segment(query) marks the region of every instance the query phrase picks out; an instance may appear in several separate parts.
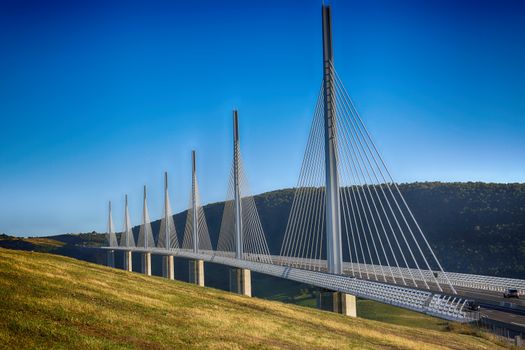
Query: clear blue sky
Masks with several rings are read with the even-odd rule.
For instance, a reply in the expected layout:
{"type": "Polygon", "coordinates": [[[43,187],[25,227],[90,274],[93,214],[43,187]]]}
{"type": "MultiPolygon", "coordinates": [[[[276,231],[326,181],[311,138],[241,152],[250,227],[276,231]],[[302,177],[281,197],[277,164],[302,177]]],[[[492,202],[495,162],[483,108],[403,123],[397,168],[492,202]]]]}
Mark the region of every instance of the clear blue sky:
{"type": "MultiPolygon", "coordinates": [[[[202,201],[206,203],[224,199],[231,160],[231,110],[234,105],[240,112],[242,150],[253,193],[295,186],[322,71],[320,1],[143,1],[44,1],[0,0],[0,5],[0,232],[21,235],[34,235],[97,230],[105,230],[107,200],[114,201],[116,227],[121,228],[124,193],[129,193],[133,224],[139,224],[142,184],[150,186],[150,216],[158,218],[161,212],[163,170],[170,172],[172,204],[176,212],[187,208],[190,180],[190,149],[197,149],[202,201]]],[[[335,64],[398,182],[425,181],[464,181],[525,182],[525,1],[345,1],[333,1],[335,64]]]]}

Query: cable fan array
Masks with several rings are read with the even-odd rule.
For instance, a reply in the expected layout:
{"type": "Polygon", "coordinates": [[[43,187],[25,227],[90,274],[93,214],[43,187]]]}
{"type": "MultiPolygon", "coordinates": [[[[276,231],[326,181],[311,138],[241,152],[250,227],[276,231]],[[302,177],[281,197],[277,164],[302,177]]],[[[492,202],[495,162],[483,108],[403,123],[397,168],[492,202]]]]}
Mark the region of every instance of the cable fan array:
{"type": "Polygon", "coordinates": [[[127,247],[135,247],[135,242],[133,234],[132,229],[129,213],[128,204],[128,198],[126,194],[125,199],[124,224],[123,230],[120,239],[120,245],[118,246],[127,247]]]}
{"type": "Polygon", "coordinates": [[[177,234],[170,204],[168,192],[168,183],[167,172],[165,172],[164,210],[163,214],[164,214],[161,220],[158,238],[157,247],[171,250],[172,249],[179,249],[177,234]]]}
{"type": "Polygon", "coordinates": [[[108,207],[109,211],[108,212],[107,238],[109,246],[112,247],[117,247],[118,245],[116,234],[115,235],[112,214],[112,205],[110,200],[108,207]]]}
{"type": "MultiPolygon", "coordinates": [[[[238,187],[239,191],[240,233],[242,242],[239,254],[241,259],[249,260],[266,263],[271,263],[272,261],[254,199],[250,194],[248,183],[242,163],[238,138],[238,126],[237,111],[234,111],[234,158],[230,175],[227,197],[224,208],[216,254],[233,258],[237,256],[236,252],[235,195],[235,182],[239,181],[238,187]]],[[[206,252],[214,253],[210,238],[204,211],[200,203],[200,196],[196,172],[196,154],[192,151],[192,188],[183,239],[182,249],[193,253],[206,252]]],[[[164,215],[161,221],[156,248],[171,249],[179,249],[177,235],[169,201],[167,174],[165,172],[164,215]]],[[[144,186],[143,219],[140,227],[137,247],[146,249],[155,247],[152,232],[147,205],[146,188],[144,186]]],[[[126,195],[126,203],[124,228],[121,238],[121,246],[128,247],[134,247],[134,241],[128,214],[126,195]]],[[[111,246],[117,246],[116,241],[111,241],[114,234],[110,207],[108,222],[108,239],[111,246]]]]}
{"type": "MultiPolygon", "coordinates": [[[[272,261],[269,249],[267,244],[254,199],[250,194],[248,183],[242,164],[239,148],[237,146],[236,149],[239,165],[239,187],[241,200],[242,236],[243,259],[271,264],[272,261]]],[[[216,254],[229,257],[235,257],[236,248],[235,241],[235,212],[234,189],[234,176],[235,166],[232,165],[229,180],[227,196],[227,200],[225,201],[216,254]]]]}
{"type": "Polygon", "coordinates": [[[135,247],[148,249],[157,247],[171,250],[175,249],[179,249],[177,234],[171,210],[168,193],[167,173],[165,173],[164,214],[161,220],[160,228],[156,246],[153,234],[147,204],[146,186],[144,186],[143,208],[142,219],[142,223],[139,228],[139,233],[136,245],[131,224],[128,206],[128,198],[126,194],[125,199],[124,226],[120,238],[120,243],[117,245],[117,239],[113,229],[111,201],[109,205],[108,226],[108,241],[110,247],[135,247]]]}
{"type": "MultiPolygon", "coordinates": [[[[171,209],[168,193],[166,180],[164,204],[164,214],[161,220],[157,243],[155,246],[147,205],[146,191],[144,195],[142,222],[140,226],[138,240],[136,246],[131,226],[127,198],[126,194],[125,207],[124,227],[120,239],[120,244],[117,244],[117,240],[113,228],[113,224],[111,216],[111,204],[108,221],[108,241],[110,247],[135,247],[148,249],[156,247],[171,250],[180,249],[176,230],[171,209]]],[[[204,211],[200,203],[198,187],[196,176],[193,181],[195,188],[195,199],[192,194],[190,201],[190,208],[187,212],[186,222],[182,249],[190,250],[194,250],[193,233],[194,222],[197,222],[196,229],[198,233],[197,251],[211,251],[212,247],[208,232],[204,211]],[[193,211],[193,203],[194,199],[197,210],[193,211]]]]}
{"type": "Polygon", "coordinates": [[[282,264],[313,270],[326,270],[326,255],[324,244],[326,238],[325,229],[325,192],[324,139],[323,96],[321,90],[318,97],[304,157],[302,162],[300,174],[282,244],[280,254],[282,264]]]}
{"type": "MultiPolygon", "coordinates": [[[[356,109],[333,65],[330,66],[334,96],[330,96],[335,108],[335,144],[339,191],[340,224],[343,248],[343,273],[359,278],[429,289],[447,287],[455,294],[455,291],[386,165],[356,109]],[[446,281],[443,285],[438,282],[438,274],[441,280],[446,281]]],[[[314,113],[298,182],[285,231],[279,257],[272,259],[265,237],[254,199],[250,194],[248,183],[243,167],[238,140],[237,121],[235,113],[234,161],[230,175],[227,195],[218,239],[217,252],[213,252],[204,211],[200,203],[200,197],[195,167],[195,153],[193,157],[192,190],[183,239],[182,249],[196,253],[203,252],[265,263],[278,263],[303,269],[321,271],[327,271],[326,223],[325,116],[324,86],[321,86],[314,113]],[[236,242],[236,226],[240,225],[240,243],[236,242]],[[235,196],[239,199],[240,206],[236,208],[235,196]],[[236,224],[237,211],[241,220],[236,224]],[[235,188],[237,178],[239,193],[235,188]]],[[[178,241],[167,192],[167,182],[166,178],[164,212],[156,247],[167,249],[179,249],[178,241]]],[[[155,247],[146,202],[146,192],[144,188],[143,216],[137,247],[149,249],[155,247]]],[[[126,197],[124,228],[120,240],[120,246],[133,247],[135,243],[130,223],[126,197]]],[[[116,246],[117,240],[114,236],[111,215],[108,220],[108,237],[110,246],[116,246]]]]}
{"type": "MultiPolygon", "coordinates": [[[[445,277],[447,287],[455,292],[426,238],[389,171],[337,73],[332,64],[331,69],[334,79],[334,88],[336,107],[337,158],[341,227],[343,246],[344,273],[361,278],[430,289],[431,284],[443,290],[433,271],[437,271],[445,277]]],[[[321,89],[316,106],[296,191],[281,248],[281,264],[307,269],[326,271],[326,249],[323,245],[326,239],[325,225],[326,211],[325,207],[324,122],[324,97],[321,89]]]]}
{"type": "Polygon", "coordinates": [[[190,202],[186,220],[182,249],[189,250],[193,250],[194,252],[203,251],[212,251],[212,247],[207,224],[206,221],[204,211],[200,203],[200,196],[197,178],[194,171],[192,179],[192,192],[190,195],[190,202]],[[197,242],[194,242],[193,235],[195,229],[197,233],[197,242]],[[196,210],[192,209],[196,207],[196,210]]]}
{"type": "Polygon", "coordinates": [[[155,244],[152,231],[147,204],[146,186],[144,186],[143,207],[142,223],[140,226],[138,239],[137,246],[141,248],[145,248],[146,249],[155,247],[155,244]]]}

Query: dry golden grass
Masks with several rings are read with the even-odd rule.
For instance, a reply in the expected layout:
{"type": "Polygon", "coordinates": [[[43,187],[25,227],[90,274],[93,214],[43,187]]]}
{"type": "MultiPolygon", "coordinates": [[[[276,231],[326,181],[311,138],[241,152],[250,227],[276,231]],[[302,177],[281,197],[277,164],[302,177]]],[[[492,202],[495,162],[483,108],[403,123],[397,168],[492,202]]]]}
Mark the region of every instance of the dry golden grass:
{"type": "Polygon", "coordinates": [[[17,349],[24,348],[104,349],[125,348],[170,349],[179,348],[222,349],[279,349],[342,349],[498,349],[502,346],[486,335],[468,335],[447,331],[439,331],[391,325],[381,322],[351,318],[307,308],[241,296],[216,290],[109,268],[55,255],[0,249],[0,346],[17,349]]]}
{"type": "Polygon", "coordinates": [[[38,246],[49,247],[61,247],[65,245],[65,243],[63,242],[52,239],[46,238],[32,237],[34,238],[23,238],[22,240],[33,244],[38,246]]]}

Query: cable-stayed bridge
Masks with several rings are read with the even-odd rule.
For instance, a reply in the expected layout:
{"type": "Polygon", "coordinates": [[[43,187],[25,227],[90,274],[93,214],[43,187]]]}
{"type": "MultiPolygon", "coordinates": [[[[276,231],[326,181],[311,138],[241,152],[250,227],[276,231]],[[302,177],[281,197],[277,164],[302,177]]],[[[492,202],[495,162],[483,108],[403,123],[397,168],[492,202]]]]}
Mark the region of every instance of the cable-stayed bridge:
{"type": "Polygon", "coordinates": [[[477,293],[503,292],[508,287],[518,288],[521,294],[525,293],[525,281],[521,280],[446,272],[443,268],[389,170],[347,91],[334,65],[331,26],[331,8],[323,5],[323,77],[314,111],[306,148],[294,197],[279,254],[270,252],[254,199],[251,194],[241,155],[238,111],[233,111],[233,158],[219,235],[218,242],[211,242],[198,188],[196,154],[192,153],[192,188],[182,242],[178,238],[170,206],[167,174],[165,174],[164,209],[158,234],[153,234],[148,211],[146,186],[144,190],[142,221],[136,242],[132,230],[126,197],[123,229],[118,242],[113,223],[110,203],[108,222],[108,250],[111,266],[114,250],[124,250],[125,268],[131,271],[131,253],[136,252],[142,255],[142,271],[151,275],[151,254],[162,254],[164,275],[173,280],[173,257],[190,258],[190,280],[204,286],[204,261],[231,266],[230,282],[231,290],[251,296],[250,270],[320,287],[332,310],[355,316],[355,297],[366,298],[451,320],[470,321],[478,317],[467,299],[477,293]]]}

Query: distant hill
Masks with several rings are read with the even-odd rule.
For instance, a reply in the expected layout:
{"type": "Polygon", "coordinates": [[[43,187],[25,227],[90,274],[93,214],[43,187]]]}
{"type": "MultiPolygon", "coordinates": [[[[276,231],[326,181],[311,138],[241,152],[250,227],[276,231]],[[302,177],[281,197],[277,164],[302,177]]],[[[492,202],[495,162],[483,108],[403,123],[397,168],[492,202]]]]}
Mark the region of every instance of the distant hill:
{"type": "Polygon", "coordinates": [[[338,349],[342,348],[393,349],[500,349],[504,346],[490,335],[476,331],[467,326],[449,325],[437,330],[423,329],[419,325],[435,322],[429,316],[416,314],[419,318],[412,328],[362,319],[353,319],[332,313],[254,298],[249,298],[209,288],[203,288],[190,284],[132,273],[55,255],[0,249],[0,343],[2,348],[11,349],[57,348],[70,349],[107,349],[126,348],[171,349],[177,348],[222,349],[262,348],[267,349],[338,349]]]}
{"type": "Polygon", "coordinates": [[[71,257],[87,261],[101,264],[105,264],[105,254],[97,248],[106,244],[106,239],[105,234],[93,233],[67,234],[45,237],[31,237],[25,238],[9,236],[10,235],[0,234],[0,247],[12,249],[41,252],[52,253],[71,257]]]}
{"type": "MultiPolygon", "coordinates": [[[[446,270],[461,272],[520,278],[525,279],[525,184],[457,183],[426,182],[422,183],[401,184],[400,188],[442,264],[446,270]]],[[[279,254],[280,248],[294,193],[293,188],[264,193],[254,197],[270,249],[273,254],[279,254]]],[[[100,245],[104,240],[103,235],[92,234],[48,236],[48,238],[65,243],[58,253],[75,257],[79,254],[88,254],[79,251],[79,247],[100,245]]],[[[217,243],[224,202],[208,204],[204,208],[212,242],[217,243]]],[[[182,243],[186,211],[174,215],[179,238],[182,243]]],[[[152,222],[153,232],[158,233],[160,224],[159,220],[152,222]]],[[[12,242],[8,244],[0,239],[0,246],[15,248],[12,242]]],[[[85,260],[96,262],[102,258],[84,256],[85,260]]],[[[134,233],[138,238],[138,227],[134,227],[134,233]]]]}
{"type": "MultiPolygon", "coordinates": [[[[445,269],[449,271],[519,278],[525,279],[525,184],[460,183],[426,182],[422,183],[401,184],[400,189],[445,269]]],[[[294,195],[294,189],[286,189],[255,195],[255,200],[270,249],[273,254],[279,254],[280,248],[294,195]]],[[[214,203],[204,207],[212,242],[217,242],[224,203],[214,203]]],[[[176,226],[181,240],[186,216],[185,212],[175,215],[176,226]]],[[[154,222],[154,232],[158,232],[160,221],[154,222]]]]}

